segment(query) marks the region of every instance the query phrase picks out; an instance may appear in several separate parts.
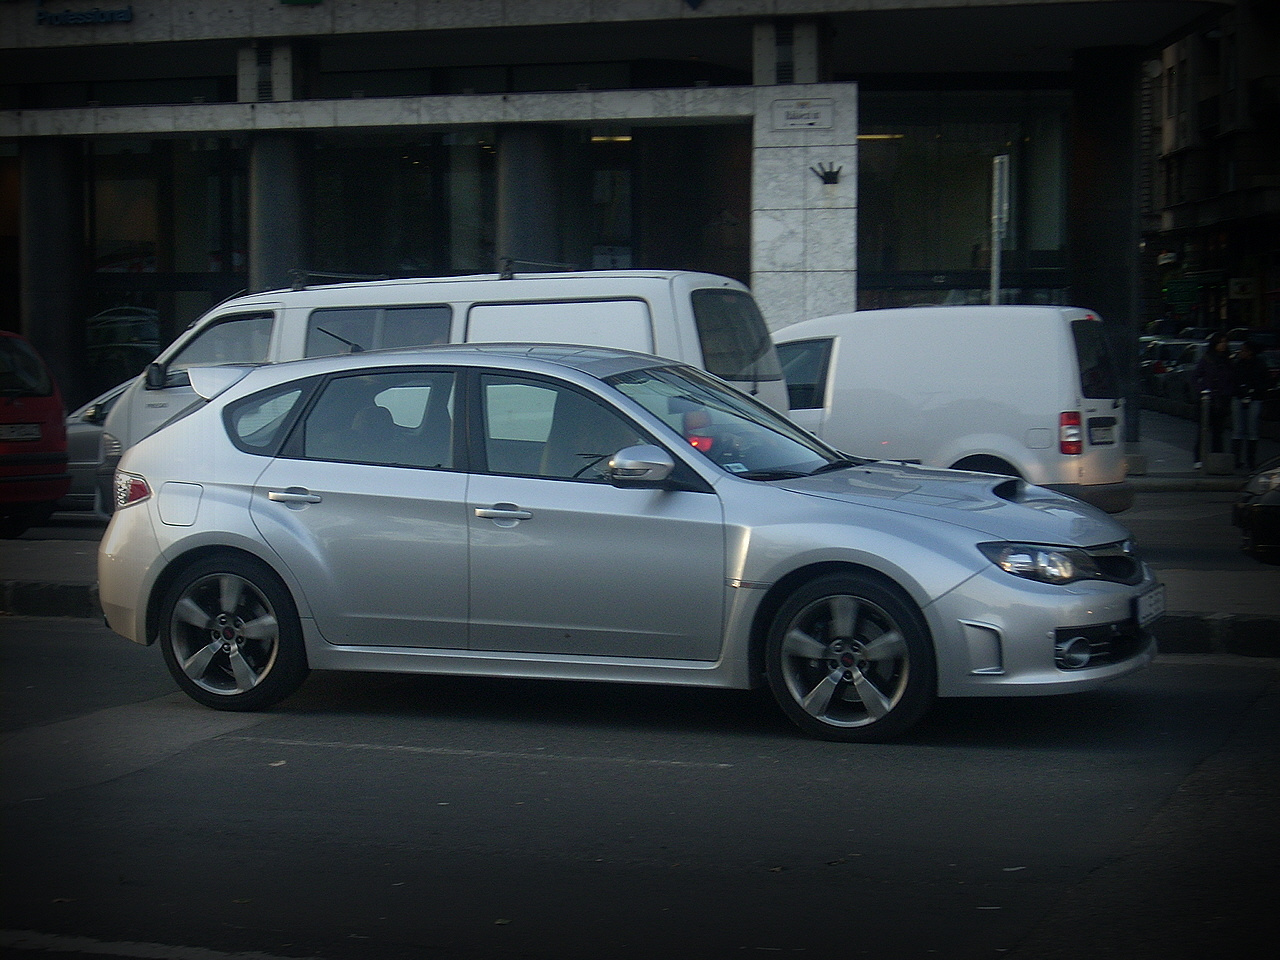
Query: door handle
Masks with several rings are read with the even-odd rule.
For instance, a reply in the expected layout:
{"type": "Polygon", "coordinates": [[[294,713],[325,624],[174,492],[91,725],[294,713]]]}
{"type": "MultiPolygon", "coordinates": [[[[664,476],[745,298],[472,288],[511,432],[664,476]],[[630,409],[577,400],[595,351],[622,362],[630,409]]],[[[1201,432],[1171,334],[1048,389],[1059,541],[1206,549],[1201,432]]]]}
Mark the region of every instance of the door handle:
{"type": "Polygon", "coordinates": [[[515,504],[505,503],[499,503],[489,508],[475,508],[475,516],[482,519],[505,520],[512,521],[527,520],[532,518],[532,513],[522,509],[515,504]]]}
{"type": "Polygon", "coordinates": [[[323,497],[311,493],[303,487],[291,487],[284,490],[270,490],[267,495],[270,501],[291,504],[320,503],[323,497]]]}

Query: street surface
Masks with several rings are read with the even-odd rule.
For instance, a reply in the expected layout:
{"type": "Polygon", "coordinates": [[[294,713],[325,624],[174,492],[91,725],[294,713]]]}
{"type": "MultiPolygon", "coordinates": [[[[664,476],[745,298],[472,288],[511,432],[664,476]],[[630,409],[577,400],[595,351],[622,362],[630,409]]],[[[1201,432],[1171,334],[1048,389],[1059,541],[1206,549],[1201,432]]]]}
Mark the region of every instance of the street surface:
{"type": "Polygon", "coordinates": [[[912,740],[875,747],[807,741],[760,695],[714,691],[450,678],[317,674],[277,710],[257,716],[209,712],[175,691],[156,649],[133,646],[92,620],[8,617],[0,626],[5,881],[0,946],[8,957],[320,958],[324,960],[689,957],[1074,958],[1270,957],[1278,934],[1280,660],[1214,656],[1162,656],[1150,670],[1092,693],[1067,697],[943,703],[912,740]]]}

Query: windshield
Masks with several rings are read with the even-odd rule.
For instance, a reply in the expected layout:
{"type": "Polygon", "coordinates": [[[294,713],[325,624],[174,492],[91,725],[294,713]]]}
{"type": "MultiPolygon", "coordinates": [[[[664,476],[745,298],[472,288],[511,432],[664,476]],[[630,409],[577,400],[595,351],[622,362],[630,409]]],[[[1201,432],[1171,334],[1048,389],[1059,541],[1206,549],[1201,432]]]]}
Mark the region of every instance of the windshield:
{"type": "Polygon", "coordinates": [[[727,472],[753,479],[775,479],[807,475],[846,461],[841,456],[804,431],[761,404],[695,369],[649,368],[609,377],[608,383],[666,423],[699,453],[727,472]]]}

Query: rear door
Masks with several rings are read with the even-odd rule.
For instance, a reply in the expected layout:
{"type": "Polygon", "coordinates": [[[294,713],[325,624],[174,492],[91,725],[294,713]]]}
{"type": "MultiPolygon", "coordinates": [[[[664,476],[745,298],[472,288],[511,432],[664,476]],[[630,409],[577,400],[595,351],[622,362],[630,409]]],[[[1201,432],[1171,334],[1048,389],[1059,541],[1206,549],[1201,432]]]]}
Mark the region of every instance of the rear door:
{"type": "Polygon", "coordinates": [[[1078,385],[1080,401],[1082,449],[1079,462],[1081,483],[1088,484],[1120,482],[1125,478],[1124,425],[1125,411],[1118,369],[1106,337],[1103,323],[1095,318],[1079,318],[1070,321],[1071,335],[1078,363],[1078,385]]]}
{"type": "Polygon", "coordinates": [[[461,649],[467,646],[467,525],[464,511],[467,475],[455,469],[453,423],[455,374],[450,370],[399,368],[329,378],[278,457],[270,462],[254,489],[253,518],[266,541],[286,562],[302,586],[320,632],[329,643],[345,645],[447,648],[461,649]]]}

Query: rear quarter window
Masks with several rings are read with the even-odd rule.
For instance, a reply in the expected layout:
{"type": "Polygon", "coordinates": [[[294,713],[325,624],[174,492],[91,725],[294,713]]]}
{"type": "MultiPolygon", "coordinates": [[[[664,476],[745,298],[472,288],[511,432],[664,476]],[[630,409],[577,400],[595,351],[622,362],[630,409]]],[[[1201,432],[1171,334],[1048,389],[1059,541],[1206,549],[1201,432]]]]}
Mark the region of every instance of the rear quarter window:
{"type": "Polygon", "coordinates": [[[266,456],[274,456],[293,422],[305,396],[310,390],[311,382],[295,382],[243,398],[229,405],[224,412],[224,422],[232,443],[245,452],[266,456]]]}

